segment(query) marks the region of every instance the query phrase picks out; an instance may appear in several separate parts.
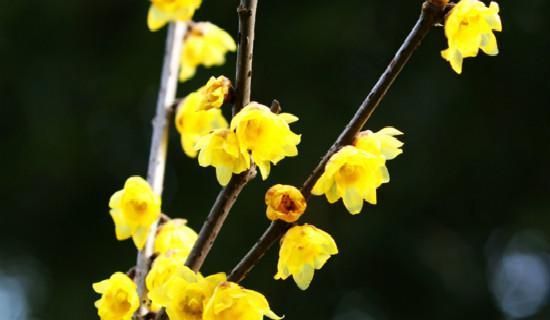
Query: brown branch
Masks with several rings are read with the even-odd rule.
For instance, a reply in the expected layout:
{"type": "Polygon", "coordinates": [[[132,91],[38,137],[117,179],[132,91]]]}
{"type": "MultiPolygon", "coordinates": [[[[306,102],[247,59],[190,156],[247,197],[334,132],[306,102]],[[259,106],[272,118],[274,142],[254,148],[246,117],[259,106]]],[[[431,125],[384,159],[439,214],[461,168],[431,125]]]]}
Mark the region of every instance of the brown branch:
{"type": "MultiPolygon", "coordinates": [[[[420,16],[414,27],[398,50],[396,54],[367,97],[360,106],[352,119],[346,126],[337,139],[302,186],[301,191],[306,199],[310,198],[312,188],[323,172],[326,164],[332,155],[345,145],[352,144],[355,137],[360,131],[384,97],[396,78],[436,21],[440,20],[444,10],[444,5],[441,0],[437,1],[427,1],[423,4],[420,16]]],[[[267,229],[251,249],[230,273],[228,280],[238,282],[244,279],[249,271],[254,267],[274,243],[293,225],[282,221],[273,221],[267,229]]]]}
{"type": "MultiPolygon", "coordinates": [[[[214,204],[210,211],[208,216],[201,229],[197,240],[185,264],[196,272],[200,269],[206,257],[210,251],[231,209],[240,193],[246,184],[256,176],[256,168],[251,164],[251,168],[241,174],[233,175],[229,183],[220,191],[214,204]]],[[[233,116],[250,102],[254,35],[255,21],[257,4],[258,0],[241,0],[237,10],[239,17],[239,27],[237,61],[237,66],[235,86],[235,101],[233,109],[233,116]]]]}
{"type": "MultiPolygon", "coordinates": [[[[182,22],[176,22],[170,24],[168,28],[162,74],[156,109],[156,113],[153,123],[153,129],[148,168],[147,179],[153,190],[158,195],[162,194],[166,160],[168,142],[169,118],[176,93],[178,77],[179,60],[182,48],[182,40],[186,31],[186,24],[182,22]]],[[[148,237],[144,248],[138,252],[137,260],[134,279],[137,285],[138,293],[141,301],[140,308],[133,317],[137,318],[141,318],[148,313],[147,290],[145,283],[145,279],[150,267],[150,260],[153,254],[153,246],[157,228],[158,221],[156,221],[150,226],[148,237]]]]}
{"type": "Polygon", "coordinates": [[[238,49],[237,54],[235,92],[235,101],[233,111],[233,116],[237,113],[245,106],[250,103],[251,91],[253,52],[255,33],[255,29],[256,13],[258,0],[241,0],[237,11],[239,18],[238,49]]]}

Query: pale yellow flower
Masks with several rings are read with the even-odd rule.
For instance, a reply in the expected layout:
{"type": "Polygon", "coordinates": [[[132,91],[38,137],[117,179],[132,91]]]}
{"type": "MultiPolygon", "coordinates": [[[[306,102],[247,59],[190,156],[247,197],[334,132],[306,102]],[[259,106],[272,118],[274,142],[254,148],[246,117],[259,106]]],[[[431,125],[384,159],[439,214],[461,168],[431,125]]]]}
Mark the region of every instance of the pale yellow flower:
{"type": "Polygon", "coordinates": [[[148,297],[151,301],[151,308],[154,312],[160,310],[161,306],[168,305],[169,299],[167,292],[167,285],[173,276],[180,275],[188,271],[184,266],[187,256],[188,255],[180,251],[169,251],[169,252],[161,254],[155,259],[151,269],[146,278],[146,284],[148,291],[148,297]]]}
{"type": "Polygon", "coordinates": [[[250,156],[246,150],[241,150],[236,135],[233,131],[226,129],[218,129],[198,140],[195,147],[199,150],[198,164],[203,167],[212,166],[216,168],[216,176],[219,183],[223,186],[228,185],[233,173],[237,174],[247,170],[250,166],[250,156]]]}
{"type": "Polygon", "coordinates": [[[482,1],[476,0],[461,0],[452,8],[445,21],[445,34],[448,40],[448,44],[449,48],[441,52],[442,56],[445,60],[449,61],[454,71],[460,74],[462,71],[462,63],[464,58],[473,57],[477,56],[479,49],[492,56],[498,54],[498,48],[496,38],[493,31],[502,31],[502,26],[499,14],[499,5],[495,2],[491,2],[488,8],[482,1]]]}
{"type": "Polygon", "coordinates": [[[330,203],[335,203],[338,199],[343,198],[344,205],[351,214],[357,214],[362,210],[364,200],[372,204],[376,204],[377,200],[376,195],[376,189],[383,183],[389,182],[389,174],[385,165],[385,160],[383,156],[379,155],[373,155],[353,146],[345,146],[332,156],[326,165],[325,170],[322,175],[314,186],[311,194],[318,195],[325,194],[327,199],[330,203]]]}
{"type": "Polygon", "coordinates": [[[177,251],[186,257],[190,252],[198,236],[196,232],[185,224],[188,222],[184,219],[171,219],[162,225],[159,230],[155,239],[154,248],[155,253],[162,254],[171,251],[177,251]]]}
{"type": "Polygon", "coordinates": [[[159,196],[153,192],[148,182],[139,177],[132,177],[126,180],[123,190],[118,191],[112,195],[109,202],[110,214],[114,221],[115,225],[116,238],[119,240],[124,240],[132,237],[134,243],[140,251],[145,244],[150,226],[157,220],[160,215],[161,205],[161,200],[159,196]]]}
{"type": "Polygon", "coordinates": [[[165,307],[170,320],[200,320],[204,319],[203,314],[207,303],[213,293],[215,288],[221,283],[226,280],[226,276],[222,273],[209,276],[205,278],[198,273],[195,273],[185,266],[178,275],[172,277],[167,284],[167,295],[168,299],[165,307]]]}
{"type": "Polygon", "coordinates": [[[270,171],[270,163],[276,164],[285,157],[292,157],[298,154],[297,146],[300,142],[301,137],[290,130],[289,124],[298,120],[294,115],[287,113],[275,114],[267,107],[258,103],[252,102],[235,115],[231,122],[231,129],[236,131],[238,141],[242,150],[250,150],[254,161],[258,165],[263,179],[267,179],[270,171]]]}
{"type": "Polygon", "coordinates": [[[200,7],[202,0],[151,0],[151,5],[149,9],[147,20],[148,27],[152,31],[157,31],[169,22],[174,21],[187,21],[191,20],[195,12],[200,7]]]}
{"type": "Polygon", "coordinates": [[[289,185],[276,184],[268,190],[265,196],[265,202],[267,207],[266,214],[269,219],[273,221],[279,219],[291,223],[297,221],[306,209],[307,203],[303,195],[296,187],[289,185]]]}
{"type": "Polygon", "coordinates": [[[321,269],[330,257],[330,256],[339,253],[335,242],[329,234],[311,225],[305,224],[306,225],[293,227],[286,232],[281,241],[277,271],[274,279],[286,279],[291,275],[299,288],[305,290],[308,288],[313,278],[315,269],[321,269]]]}
{"type": "Polygon", "coordinates": [[[386,127],[375,133],[369,130],[359,133],[354,143],[356,147],[369,153],[375,155],[381,154],[386,160],[392,160],[403,152],[401,148],[404,144],[395,137],[396,136],[404,134],[397,129],[390,127],[386,127]]]}
{"type": "Polygon", "coordinates": [[[216,129],[227,128],[228,124],[219,108],[204,110],[199,109],[202,103],[203,95],[199,92],[193,92],[186,97],[182,102],[179,107],[175,118],[176,128],[180,134],[181,144],[186,155],[193,158],[197,156],[197,151],[195,146],[199,139],[216,129]]]}
{"type": "Polygon", "coordinates": [[[139,298],[137,292],[137,288],[134,282],[127,276],[120,272],[116,272],[108,279],[93,284],[94,291],[101,294],[101,298],[95,302],[95,306],[98,310],[99,317],[103,320],[130,320],[132,316],[139,306],[139,298]]]}
{"type": "Polygon", "coordinates": [[[205,86],[199,89],[199,91],[202,95],[201,103],[198,108],[199,109],[207,110],[213,108],[220,108],[229,97],[230,91],[232,85],[230,80],[224,76],[220,76],[218,77],[211,77],[205,86]]]}
{"type": "Polygon", "coordinates": [[[209,67],[216,65],[221,65],[225,63],[225,56],[227,52],[232,52],[236,50],[236,44],[232,37],[225,31],[212,23],[206,22],[200,22],[192,25],[184,40],[181,58],[181,64],[179,77],[180,81],[186,81],[194,75],[198,66],[203,65],[209,67]]]}
{"type": "Polygon", "coordinates": [[[265,296],[258,292],[240,287],[238,284],[231,282],[223,282],[217,286],[212,296],[208,302],[204,311],[203,320],[262,320],[265,316],[271,319],[283,319],[270,310],[269,304],[265,296]]]}

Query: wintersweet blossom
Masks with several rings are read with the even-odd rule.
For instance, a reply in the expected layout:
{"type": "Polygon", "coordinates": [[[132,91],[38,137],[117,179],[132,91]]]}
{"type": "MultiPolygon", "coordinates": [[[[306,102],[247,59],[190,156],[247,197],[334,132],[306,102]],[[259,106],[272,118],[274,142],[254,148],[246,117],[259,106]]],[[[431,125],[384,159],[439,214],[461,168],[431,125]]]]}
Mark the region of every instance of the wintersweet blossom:
{"type": "Polygon", "coordinates": [[[206,22],[199,22],[193,24],[185,37],[181,57],[181,64],[179,77],[180,81],[186,81],[194,75],[198,66],[203,65],[209,67],[216,65],[221,65],[225,63],[225,56],[227,52],[232,52],[236,50],[236,44],[232,37],[225,31],[212,23],[206,22]]]}
{"type": "Polygon", "coordinates": [[[499,5],[495,2],[491,2],[488,8],[482,1],[476,0],[461,0],[452,8],[445,21],[445,34],[448,40],[448,49],[441,51],[442,56],[445,60],[449,61],[454,71],[460,74],[462,71],[462,63],[464,58],[473,57],[477,56],[479,48],[487,54],[493,56],[498,54],[498,48],[496,38],[493,31],[502,32],[502,26],[499,14],[499,5]]]}
{"type": "Polygon", "coordinates": [[[291,274],[299,289],[306,290],[309,286],[313,278],[315,269],[321,269],[330,257],[330,256],[339,253],[334,239],[329,234],[311,225],[305,224],[306,225],[293,227],[286,232],[281,241],[277,271],[274,279],[287,279],[291,274]]]}
{"type": "Polygon", "coordinates": [[[258,165],[263,179],[267,179],[270,171],[270,163],[276,164],[285,157],[292,157],[298,154],[297,146],[300,142],[301,136],[292,132],[289,125],[299,119],[293,115],[288,113],[275,114],[267,107],[256,102],[252,102],[235,115],[231,122],[231,130],[236,130],[237,138],[242,150],[250,150],[254,161],[258,165]]]}
{"type": "Polygon", "coordinates": [[[199,151],[198,164],[203,167],[212,166],[216,168],[216,176],[219,183],[223,186],[228,185],[233,173],[237,174],[247,170],[250,166],[250,156],[246,150],[241,150],[236,135],[233,131],[226,129],[218,129],[199,139],[195,146],[199,151]]]}
{"type": "Polygon", "coordinates": [[[173,276],[167,283],[167,295],[168,299],[165,307],[170,320],[200,320],[204,319],[203,314],[207,303],[218,285],[226,280],[225,274],[221,273],[204,277],[184,266],[177,275],[173,276]]]}
{"type": "Polygon", "coordinates": [[[162,254],[171,251],[179,251],[182,255],[187,256],[198,237],[197,233],[185,224],[188,222],[184,219],[171,219],[162,225],[159,230],[155,239],[154,248],[155,253],[162,254]]]}
{"type": "Polygon", "coordinates": [[[178,251],[169,251],[158,256],[154,261],[151,269],[147,275],[146,280],[146,284],[148,291],[148,297],[151,301],[151,309],[154,311],[158,311],[162,306],[166,305],[169,301],[167,294],[167,285],[173,276],[178,275],[188,270],[182,270],[186,261],[187,256],[184,252],[178,251]]]}
{"type": "Polygon", "coordinates": [[[202,93],[198,92],[194,92],[190,94],[183,100],[178,108],[177,113],[175,118],[176,128],[180,134],[181,144],[186,155],[193,158],[197,156],[197,152],[195,145],[199,139],[216,129],[227,128],[228,124],[219,108],[204,110],[198,109],[201,105],[203,97],[202,93]]]}
{"type": "Polygon", "coordinates": [[[265,196],[265,202],[267,207],[266,212],[267,218],[273,221],[279,219],[291,223],[297,221],[306,209],[307,203],[301,192],[296,187],[289,185],[276,184],[268,190],[265,196]]]}
{"type": "Polygon", "coordinates": [[[198,109],[207,110],[213,108],[219,108],[228,100],[232,84],[228,78],[224,76],[217,77],[211,77],[205,86],[199,89],[199,92],[203,95],[198,109]]]}
{"type": "Polygon", "coordinates": [[[191,20],[195,11],[200,7],[202,0],[151,0],[151,5],[149,9],[147,20],[148,26],[151,31],[157,31],[169,22],[174,21],[186,21],[191,20]]]}
{"type": "Polygon", "coordinates": [[[117,240],[124,240],[132,237],[134,243],[140,251],[145,244],[149,229],[152,224],[160,216],[161,204],[161,200],[160,196],[154,193],[147,181],[139,177],[131,177],[126,180],[123,190],[114,193],[111,197],[109,203],[110,213],[115,225],[115,231],[117,240]]]}
{"type": "Polygon", "coordinates": [[[369,130],[359,133],[354,143],[356,147],[369,153],[375,155],[381,154],[386,160],[392,160],[404,151],[400,148],[403,146],[403,142],[399,141],[395,136],[402,135],[403,133],[392,127],[386,127],[375,133],[369,130]]]}
{"type": "Polygon", "coordinates": [[[93,284],[94,291],[101,294],[101,298],[95,302],[95,306],[98,310],[99,317],[103,320],[128,320],[132,318],[132,316],[139,306],[139,298],[137,292],[137,286],[128,276],[120,272],[116,272],[108,279],[93,284]]]}
{"type": "Polygon", "coordinates": [[[204,311],[203,320],[262,320],[265,316],[271,319],[283,319],[270,310],[269,304],[265,296],[258,292],[243,288],[235,283],[226,281],[218,285],[206,306],[204,311]]]}
{"type": "Polygon", "coordinates": [[[372,204],[376,204],[377,200],[376,195],[376,189],[383,183],[389,182],[389,175],[385,163],[385,159],[380,155],[374,155],[353,146],[345,146],[330,158],[322,175],[314,186],[311,194],[318,195],[325,194],[329,203],[335,203],[338,199],[342,198],[345,206],[351,214],[357,214],[362,210],[364,200],[372,204]]]}

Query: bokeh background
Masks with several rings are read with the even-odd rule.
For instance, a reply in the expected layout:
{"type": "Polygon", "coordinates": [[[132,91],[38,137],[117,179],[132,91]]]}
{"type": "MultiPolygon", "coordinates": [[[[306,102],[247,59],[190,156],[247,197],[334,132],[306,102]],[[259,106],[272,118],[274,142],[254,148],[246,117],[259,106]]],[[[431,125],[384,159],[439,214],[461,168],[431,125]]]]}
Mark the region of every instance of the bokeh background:
{"type": "MultiPolygon", "coordinates": [[[[549,319],[550,251],[550,133],[549,2],[538,0],[500,2],[505,31],[497,35],[501,51],[497,58],[482,56],[466,61],[463,76],[456,75],[438,53],[446,45],[441,27],[431,32],[366,127],[376,130],[390,124],[405,132],[405,153],[389,164],[392,182],[379,188],[379,205],[366,205],[361,215],[350,216],[341,203],[329,206],[323,197],[312,198],[305,220],[333,234],[341,251],[317,274],[309,290],[301,293],[291,281],[273,281],[278,250],[273,248],[243,284],[266,294],[274,310],[290,319],[364,320],[415,319],[549,319]]],[[[131,175],[145,175],[155,101],[163,54],[165,30],[153,34],[146,29],[147,1],[106,1],[5,1],[0,10],[0,162],[2,170],[0,236],[0,319],[97,319],[91,283],[108,277],[114,271],[125,271],[135,263],[135,250],[131,241],[117,242],[107,205],[109,197],[131,175]]],[[[301,118],[292,128],[303,135],[299,157],[285,159],[273,171],[267,183],[256,179],[243,192],[204,266],[204,273],[230,270],[267,226],[262,195],[272,183],[301,184],[372,87],[417,18],[421,1],[298,1],[259,1],[252,98],[266,104],[277,97],[285,110],[301,118]]],[[[200,168],[194,159],[185,158],[173,129],[170,143],[163,208],[168,215],[185,218],[198,231],[219,189],[212,168],[200,168]]],[[[212,21],[237,35],[236,1],[205,1],[195,18],[212,21]]],[[[234,75],[234,54],[229,54],[226,66],[200,71],[194,79],[180,86],[180,97],[200,86],[212,75],[234,75]]]]}

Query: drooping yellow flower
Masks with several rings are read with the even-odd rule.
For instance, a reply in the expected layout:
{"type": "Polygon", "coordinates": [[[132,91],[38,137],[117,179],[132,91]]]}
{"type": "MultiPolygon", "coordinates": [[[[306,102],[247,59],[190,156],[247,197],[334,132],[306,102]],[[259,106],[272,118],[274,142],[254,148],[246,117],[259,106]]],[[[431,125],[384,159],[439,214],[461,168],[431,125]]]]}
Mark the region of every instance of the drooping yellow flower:
{"type": "Polygon", "coordinates": [[[193,92],[186,97],[179,106],[175,119],[176,127],[180,135],[182,147],[186,155],[193,158],[197,156],[197,150],[195,149],[195,145],[201,137],[206,135],[216,129],[227,128],[228,124],[219,108],[204,110],[199,109],[203,96],[200,92],[193,92]]]}
{"type": "Polygon", "coordinates": [[[112,195],[109,202],[110,214],[114,221],[117,240],[124,240],[131,237],[138,250],[142,249],[146,241],[149,229],[153,222],[160,216],[161,202],[161,198],[153,192],[149,184],[143,179],[139,177],[131,177],[125,182],[124,189],[116,192],[112,195]]]}
{"type": "Polygon", "coordinates": [[[148,26],[151,31],[157,31],[170,21],[190,21],[194,14],[194,12],[200,7],[202,0],[151,0],[151,5],[149,9],[147,20],[148,26]]]}
{"type": "Polygon", "coordinates": [[[441,52],[442,56],[445,60],[449,61],[454,71],[460,74],[462,71],[462,63],[464,58],[473,57],[477,56],[479,48],[487,54],[493,56],[498,54],[498,48],[496,38],[493,31],[502,32],[502,26],[499,14],[499,5],[495,2],[491,2],[488,8],[482,1],[476,0],[461,0],[452,8],[445,21],[445,34],[448,40],[448,44],[449,48],[441,52]]]}
{"type": "Polygon", "coordinates": [[[380,155],[373,155],[353,146],[345,146],[330,158],[325,168],[324,172],[315,185],[311,194],[318,195],[325,194],[327,199],[330,203],[335,203],[338,199],[343,198],[344,205],[351,214],[357,214],[361,211],[363,204],[363,199],[372,204],[376,204],[377,200],[376,195],[376,189],[383,183],[389,182],[389,175],[385,163],[385,159],[380,155]]]}
{"type": "Polygon", "coordinates": [[[101,298],[95,302],[95,306],[98,310],[99,317],[103,320],[130,320],[132,316],[139,306],[139,298],[137,292],[137,288],[134,282],[127,276],[120,272],[116,272],[108,279],[93,284],[94,291],[101,294],[101,298]]]}
{"type": "Polygon", "coordinates": [[[177,251],[183,255],[187,256],[198,237],[197,233],[185,224],[188,222],[184,219],[171,219],[161,226],[155,239],[154,248],[155,253],[162,254],[171,251],[177,251]]]}
{"type": "Polygon", "coordinates": [[[292,157],[298,154],[297,146],[300,142],[301,137],[290,130],[289,124],[298,120],[294,115],[287,113],[275,114],[267,106],[253,102],[245,107],[231,120],[231,130],[236,130],[237,138],[242,150],[250,150],[254,161],[258,165],[263,179],[267,179],[270,171],[270,163],[276,164],[285,157],[292,157]]]}
{"type": "Polygon", "coordinates": [[[179,77],[180,81],[186,81],[194,75],[198,66],[203,65],[209,67],[216,65],[221,65],[225,63],[225,56],[227,52],[232,52],[236,50],[236,44],[232,37],[225,31],[212,23],[206,22],[200,22],[192,25],[184,40],[183,49],[181,57],[181,64],[179,77]]]}
{"type": "Polygon", "coordinates": [[[279,219],[291,223],[297,221],[306,209],[307,203],[303,195],[296,187],[289,185],[276,184],[268,190],[265,196],[265,202],[267,206],[266,212],[267,218],[273,221],[279,219]]]}
{"type": "Polygon", "coordinates": [[[305,291],[309,286],[313,278],[315,269],[321,269],[330,257],[330,256],[339,253],[334,239],[329,234],[311,225],[305,224],[306,225],[293,227],[286,232],[281,241],[281,245],[277,269],[277,273],[274,278],[285,280],[291,275],[299,288],[305,291]]]}
{"type": "Polygon", "coordinates": [[[213,293],[216,286],[226,280],[225,274],[221,273],[209,276],[205,278],[198,273],[195,273],[187,267],[183,267],[180,271],[178,275],[172,277],[167,284],[167,294],[168,298],[166,306],[165,304],[167,314],[171,320],[202,320],[204,311],[207,303],[213,293]]]}
{"type": "Polygon", "coordinates": [[[203,320],[262,320],[265,316],[271,319],[283,319],[270,310],[269,304],[265,296],[258,292],[243,288],[237,284],[232,282],[223,282],[216,287],[212,296],[208,302],[204,311],[203,320]]]}
{"type": "Polygon", "coordinates": [[[246,150],[241,150],[236,135],[233,131],[226,129],[218,129],[200,139],[196,144],[196,148],[200,150],[198,159],[199,165],[203,167],[212,166],[216,168],[216,176],[219,183],[223,186],[228,185],[233,173],[240,173],[246,170],[250,167],[250,156],[246,150]]]}
{"type": "Polygon", "coordinates": [[[231,81],[227,77],[223,76],[216,77],[211,77],[205,86],[204,86],[198,90],[202,95],[201,103],[198,109],[207,110],[213,108],[220,108],[224,103],[228,99],[231,87],[231,81]]]}
{"type": "Polygon", "coordinates": [[[170,251],[159,255],[156,259],[155,259],[151,269],[146,278],[146,284],[148,291],[148,297],[151,301],[151,309],[154,311],[158,311],[163,306],[167,305],[169,301],[167,290],[167,284],[172,277],[177,275],[181,276],[185,274],[189,269],[184,266],[188,255],[180,251],[170,251]]]}
{"type": "Polygon", "coordinates": [[[395,136],[404,134],[397,129],[390,127],[386,127],[375,133],[369,130],[359,133],[354,143],[356,147],[369,153],[375,155],[381,154],[386,160],[392,160],[403,152],[401,148],[404,144],[395,137],[395,136]]]}

